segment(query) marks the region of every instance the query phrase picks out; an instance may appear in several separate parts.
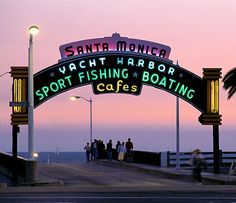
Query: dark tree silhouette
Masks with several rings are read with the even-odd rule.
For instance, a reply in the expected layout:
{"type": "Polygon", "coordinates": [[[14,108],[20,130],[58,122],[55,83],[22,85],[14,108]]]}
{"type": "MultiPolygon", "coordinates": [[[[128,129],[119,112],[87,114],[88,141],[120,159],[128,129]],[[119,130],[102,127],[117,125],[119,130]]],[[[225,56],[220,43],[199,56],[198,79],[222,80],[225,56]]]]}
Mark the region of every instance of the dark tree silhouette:
{"type": "Polygon", "coordinates": [[[228,90],[228,99],[229,99],[233,96],[236,91],[236,67],[232,69],[227,73],[226,74],[223,78],[223,84],[224,82],[223,88],[226,90],[228,90]]]}

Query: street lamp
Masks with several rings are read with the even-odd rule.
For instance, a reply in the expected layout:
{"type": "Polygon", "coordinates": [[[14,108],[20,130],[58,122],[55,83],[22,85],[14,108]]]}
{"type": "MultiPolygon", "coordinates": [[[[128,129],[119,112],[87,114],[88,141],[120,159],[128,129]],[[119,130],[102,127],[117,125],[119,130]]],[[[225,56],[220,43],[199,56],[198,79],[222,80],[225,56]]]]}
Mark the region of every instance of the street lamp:
{"type": "Polygon", "coordinates": [[[82,99],[90,103],[90,145],[92,142],[92,101],[91,96],[89,100],[83,97],[79,96],[72,96],[69,98],[73,101],[77,100],[78,99],[82,99]]]}
{"type": "Polygon", "coordinates": [[[29,32],[30,34],[29,39],[28,58],[28,100],[29,104],[28,109],[28,148],[29,158],[33,160],[34,158],[33,153],[34,155],[34,95],[33,76],[33,36],[38,34],[39,30],[39,28],[38,27],[34,25],[29,28],[29,32]]]}

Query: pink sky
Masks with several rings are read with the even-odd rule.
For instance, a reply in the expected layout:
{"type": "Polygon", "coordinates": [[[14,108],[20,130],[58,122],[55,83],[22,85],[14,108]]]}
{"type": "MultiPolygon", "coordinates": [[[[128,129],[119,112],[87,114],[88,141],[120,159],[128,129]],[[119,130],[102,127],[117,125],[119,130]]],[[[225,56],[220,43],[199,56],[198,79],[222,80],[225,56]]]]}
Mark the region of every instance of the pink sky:
{"type": "MultiPolygon", "coordinates": [[[[235,65],[236,54],[235,50],[236,44],[236,1],[206,0],[202,1],[190,0],[169,1],[165,0],[98,0],[59,0],[50,0],[46,1],[36,0],[0,0],[0,6],[1,10],[0,17],[1,30],[0,35],[0,74],[10,70],[10,66],[19,65],[27,65],[28,28],[36,23],[40,28],[40,33],[34,39],[34,73],[56,63],[60,59],[59,46],[70,42],[93,38],[107,37],[118,31],[121,36],[152,41],[170,46],[172,50],[169,58],[175,62],[179,61],[180,66],[202,77],[202,68],[219,67],[223,69],[223,75],[235,65]]],[[[40,151],[49,151],[60,150],[81,151],[89,136],[89,104],[82,100],[71,102],[69,96],[78,95],[93,99],[94,107],[93,133],[95,138],[102,138],[106,143],[111,137],[115,144],[116,140],[126,141],[129,136],[133,140],[136,150],[159,151],[175,150],[175,97],[167,92],[145,86],[140,96],[123,95],[119,94],[103,95],[94,95],[89,85],[81,88],[74,89],[58,96],[39,106],[35,111],[35,150],[40,151]]],[[[212,151],[212,126],[202,126],[198,121],[200,112],[184,101],[180,101],[180,121],[181,151],[188,151],[198,147],[207,151],[212,151]]],[[[236,135],[235,121],[236,117],[235,112],[236,97],[228,101],[226,93],[220,84],[220,112],[223,116],[223,124],[220,128],[220,148],[224,150],[235,150],[236,135]]],[[[5,151],[11,150],[11,134],[9,101],[11,100],[11,87],[12,79],[6,74],[0,80],[0,150],[5,151]]],[[[23,125],[19,137],[19,151],[27,151],[27,127],[23,125]]]]}

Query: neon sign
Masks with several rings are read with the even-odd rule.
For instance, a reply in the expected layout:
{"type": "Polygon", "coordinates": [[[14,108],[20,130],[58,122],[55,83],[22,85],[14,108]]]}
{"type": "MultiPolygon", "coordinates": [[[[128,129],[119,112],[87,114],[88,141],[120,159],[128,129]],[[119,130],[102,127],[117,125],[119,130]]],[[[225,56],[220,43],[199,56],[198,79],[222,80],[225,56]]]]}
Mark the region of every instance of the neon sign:
{"type": "Polygon", "coordinates": [[[203,94],[202,89],[203,82],[201,78],[180,67],[179,66],[158,57],[130,52],[111,52],[101,53],[97,53],[89,54],[78,57],[74,57],[69,60],[63,61],[47,68],[35,74],[34,78],[35,100],[35,107],[36,107],[47,100],[61,93],[76,87],[92,84],[94,94],[115,93],[123,93],[127,94],[140,95],[143,85],[147,85],[170,92],[170,93],[180,97],[194,106],[201,111],[204,111],[204,106],[201,98],[203,94]]]}
{"type": "Polygon", "coordinates": [[[120,35],[116,33],[109,37],[92,39],[79,41],[70,43],[63,45],[62,44],[59,48],[61,55],[62,60],[68,59],[68,58],[85,54],[99,52],[109,52],[113,51],[120,52],[118,51],[125,52],[123,51],[132,52],[152,55],[155,56],[168,60],[169,55],[171,50],[170,47],[162,44],[143,40],[133,39],[125,37],[120,37],[120,35]]]}

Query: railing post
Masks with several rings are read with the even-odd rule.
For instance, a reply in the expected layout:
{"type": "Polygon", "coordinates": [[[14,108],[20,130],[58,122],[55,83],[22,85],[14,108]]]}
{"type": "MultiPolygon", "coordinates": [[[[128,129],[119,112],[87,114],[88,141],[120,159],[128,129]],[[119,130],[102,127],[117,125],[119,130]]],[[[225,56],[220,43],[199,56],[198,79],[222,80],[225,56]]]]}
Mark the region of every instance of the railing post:
{"type": "Polygon", "coordinates": [[[167,151],[167,167],[171,166],[170,165],[170,151],[167,151]]]}

